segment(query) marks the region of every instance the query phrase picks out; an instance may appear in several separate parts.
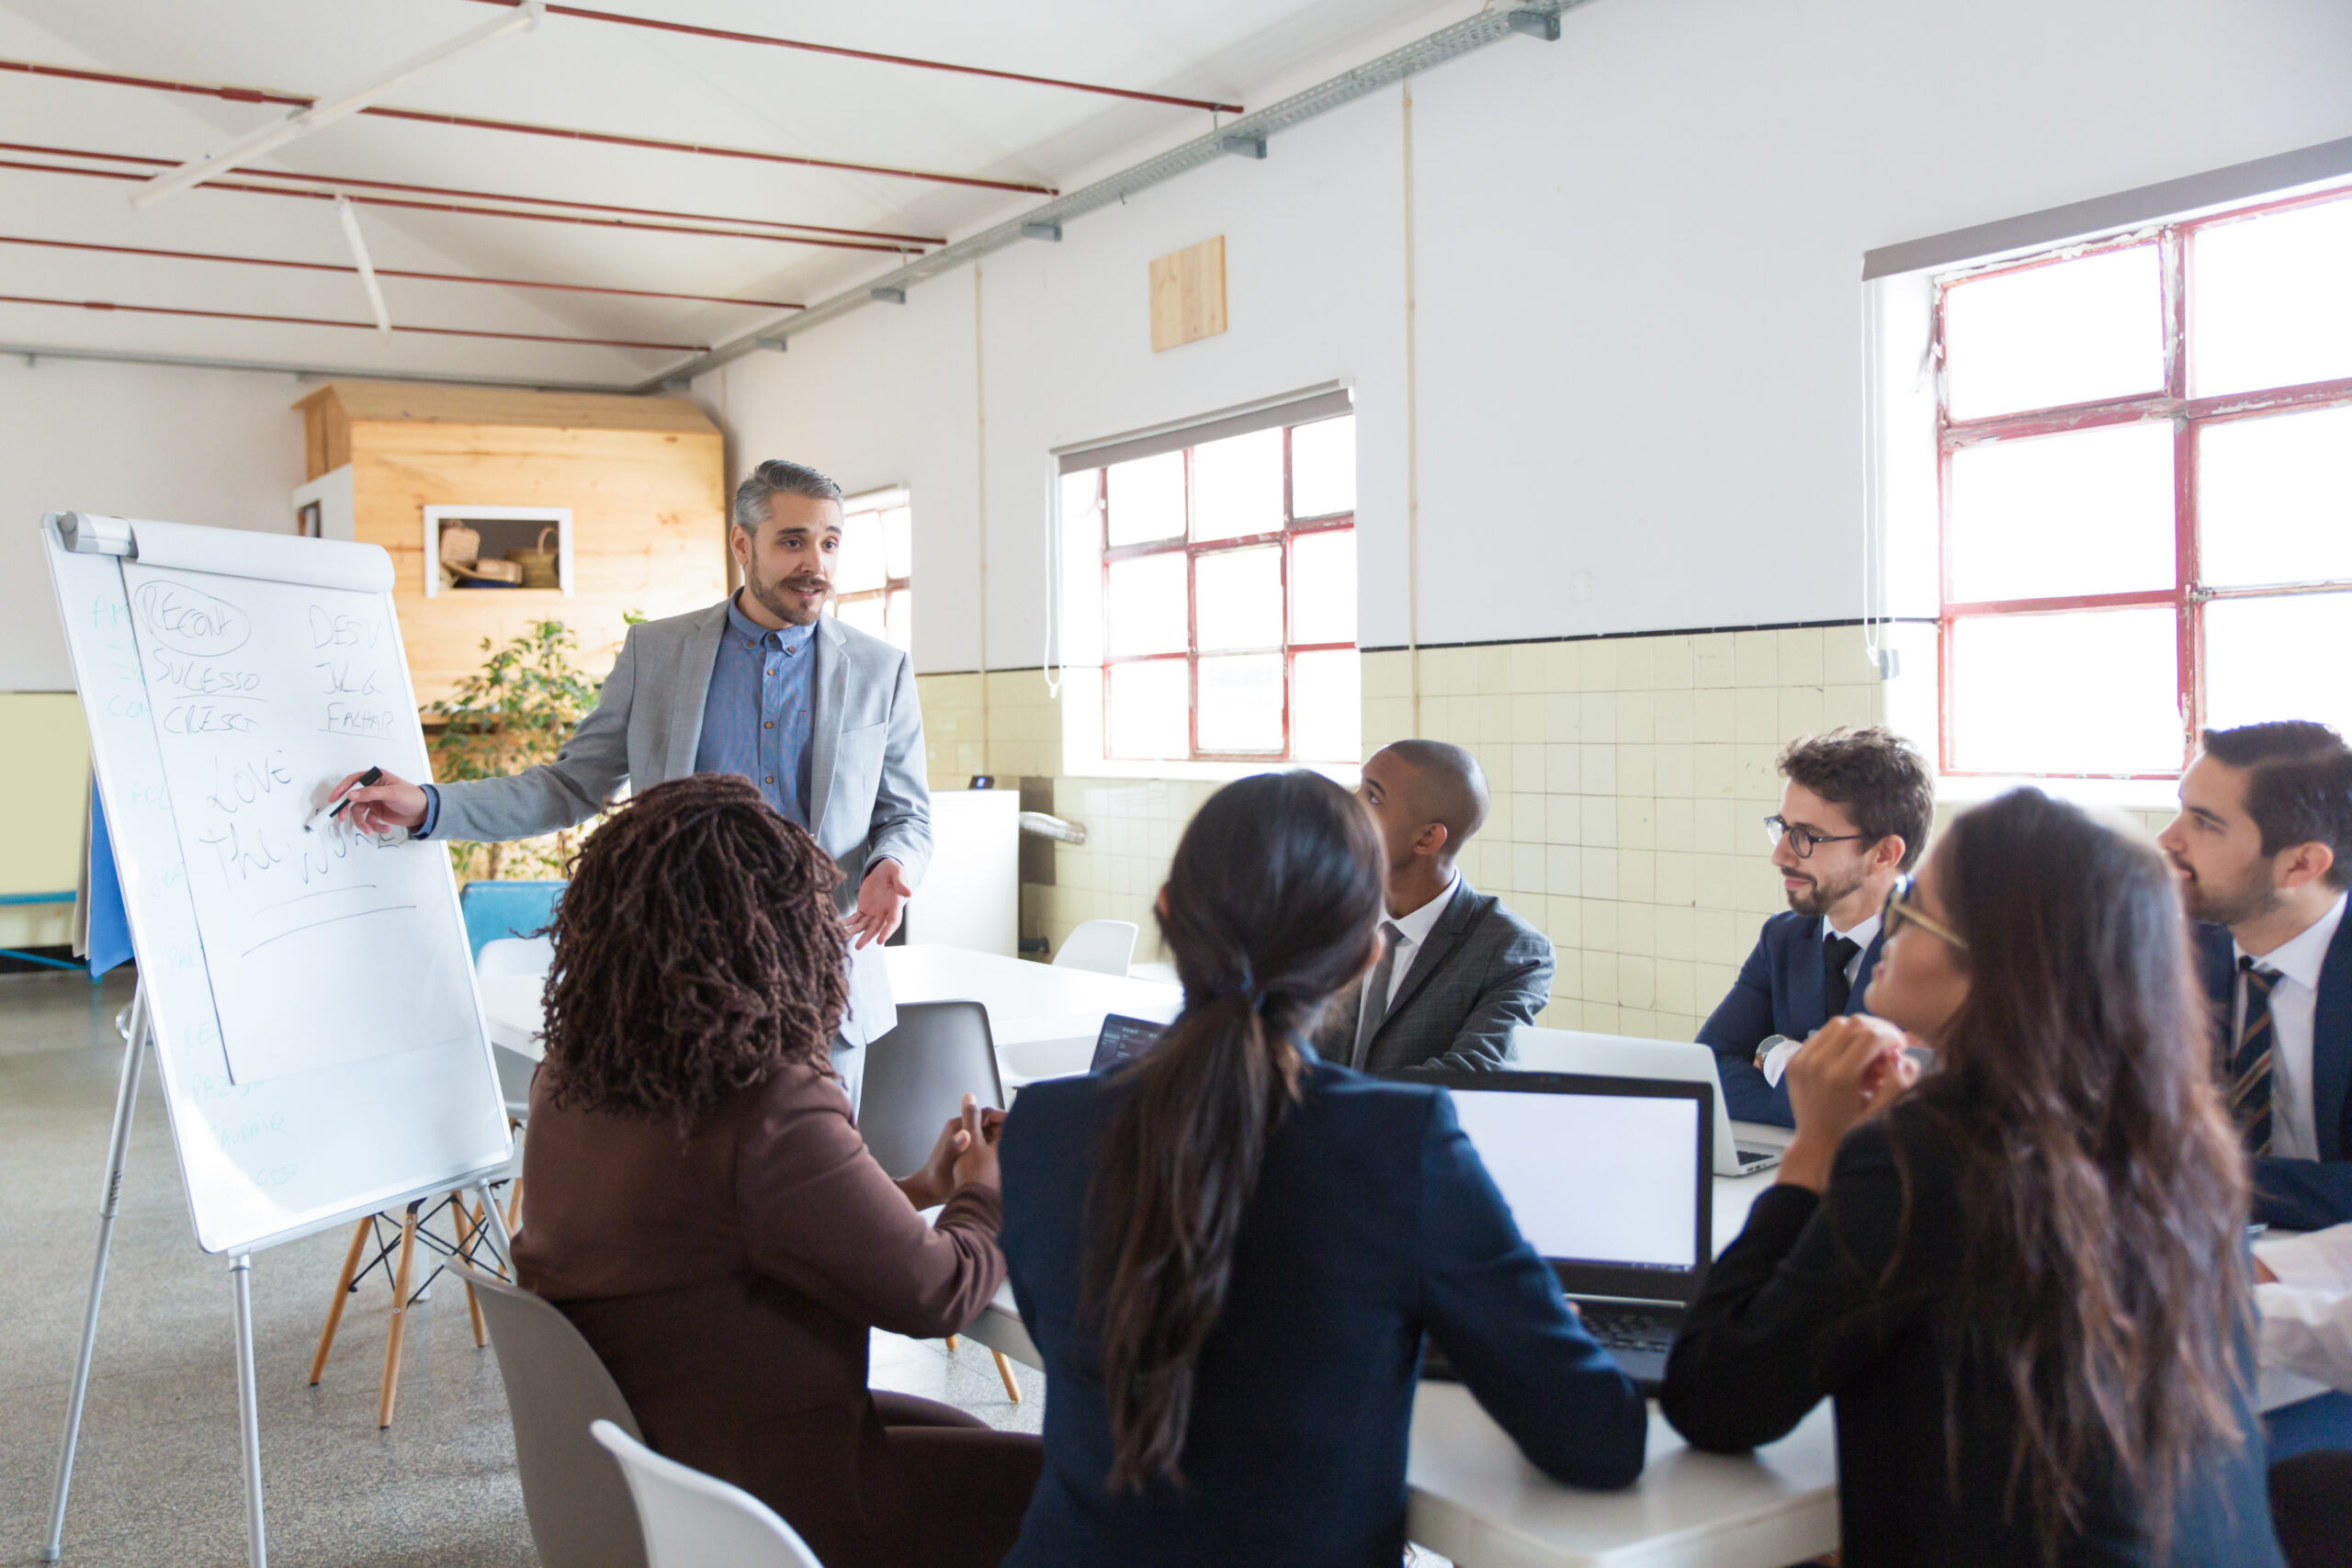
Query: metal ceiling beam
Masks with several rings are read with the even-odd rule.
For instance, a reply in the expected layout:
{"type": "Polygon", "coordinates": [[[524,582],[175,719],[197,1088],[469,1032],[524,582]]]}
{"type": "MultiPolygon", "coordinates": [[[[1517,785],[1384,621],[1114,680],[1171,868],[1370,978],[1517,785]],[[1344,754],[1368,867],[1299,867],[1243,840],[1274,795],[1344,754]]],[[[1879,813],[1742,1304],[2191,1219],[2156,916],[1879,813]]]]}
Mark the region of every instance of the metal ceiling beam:
{"type": "Polygon", "coordinates": [[[1525,4],[1486,11],[1424,37],[1087,186],[1068,193],[882,275],[867,278],[791,316],[763,323],[649,378],[636,389],[646,392],[695,376],[765,346],[775,347],[805,332],[953,270],[1031,237],[1044,225],[1061,227],[1136,194],[1234,154],[1237,141],[1260,143],[1366,96],[1491,44],[1516,37],[1555,38],[1557,18],[1590,0],[1528,0],[1525,4]]]}
{"type": "Polygon", "coordinates": [[[343,367],[318,365],[103,350],[0,342],[0,356],[21,359],[30,367],[43,359],[106,363],[151,365],[174,367],[291,376],[298,380],[364,380],[440,385],[482,386],[548,391],[633,394],[636,387],[627,383],[556,381],[492,376],[343,367]]]}

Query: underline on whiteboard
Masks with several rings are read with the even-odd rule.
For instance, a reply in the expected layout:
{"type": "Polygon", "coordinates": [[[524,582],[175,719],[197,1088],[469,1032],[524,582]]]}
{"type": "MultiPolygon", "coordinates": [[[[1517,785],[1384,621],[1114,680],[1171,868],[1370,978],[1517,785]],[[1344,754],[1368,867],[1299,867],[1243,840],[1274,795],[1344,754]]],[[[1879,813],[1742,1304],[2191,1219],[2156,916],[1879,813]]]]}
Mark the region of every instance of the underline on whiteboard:
{"type": "Polygon", "coordinates": [[[255,913],[264,912],[311,898],[375,888],[379,885],[371,884],[360,884],[311,893],[257,908],[255,913]]]}
{"type": "Polygon", "coordinates": [[[220,693],[202,693],[181,691],[166,694],[166,701],[209,701],[229,700],[249,702],[260,702],[269,700],[265,694],[256,694],[220,693]]]}
{"type": "Polygon", "coordinates": [[[319,929],[324,925],[376,914],[416,908],[413,904],[383,907],[327,919],[267,939],[244,951],[240,956],[250,956],[262,948],[290,936],[319,929]]]}
{"type": "Polygon", "coordinates": [[[389,734],[389,730],[358,729],[331,727],[320,727],[320,732],[348,738],[361,739],[379,738],[384,735],[389,734]]]}

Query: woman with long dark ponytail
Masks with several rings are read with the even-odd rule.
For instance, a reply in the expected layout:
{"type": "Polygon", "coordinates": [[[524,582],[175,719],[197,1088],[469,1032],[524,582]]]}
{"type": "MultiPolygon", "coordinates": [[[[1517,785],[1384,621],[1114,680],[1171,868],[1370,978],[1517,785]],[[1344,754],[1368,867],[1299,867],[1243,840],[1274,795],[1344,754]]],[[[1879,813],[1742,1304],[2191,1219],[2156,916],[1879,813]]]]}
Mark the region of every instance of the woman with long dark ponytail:
{"type": "Polygon", "coordinates": [[[1788,1067],[1797,1126],[1775,1187],[1758,1198],[1742,1236],[1717,1260],[1669,1359],[1662,1407],[1697,1447],[1738,1450],[1780,1438],[1826,1395],[1837,1398],[1843,1561],[1850,1568],[2165,1564],[2272,1568],[2278,1564],[2249,1399],[2245,1164],[2213,1084],[2211,1040],[2171,872],[2154,849],[2037,791],[2020,789],[1960,816],[1886,913],[1884,949],[1866,1001],[1875,1018],[1839,1018],[1809,1040],[1788,1067]],[[1931,1047],[1940,1067],[1911,1087],[1905,1041],[1931,1047]]]}
{"type": "Polygon", "coordinates": [[[1045,1472],[1007,1568],[1087,1564],[1394,1568],[1403,1543],[1406,1438],[1423,1331],[1445,1348],[1473,1391],[1540,1466],[1570,1483],[1620,1487],[1640,1472],[1647,1426],[1640,1394],[1574,1321],[1547,1267],[1523,1241],[1439,1089],[1376,1081],[1320,1061],[1306,1041],[1323,1005],[1377,961],[1384,865],[1375,829],[1353,796],[1319,775],[1296,773],[1247,778],[1213,795],[1184,832],[1157,908],[1185,994],[1185,1010],[1145,1057],[1113,1073],[1024,1089],[1003,1134],[1004,1246],[1018,1302],[1050,1376],[1045,1472]]]}

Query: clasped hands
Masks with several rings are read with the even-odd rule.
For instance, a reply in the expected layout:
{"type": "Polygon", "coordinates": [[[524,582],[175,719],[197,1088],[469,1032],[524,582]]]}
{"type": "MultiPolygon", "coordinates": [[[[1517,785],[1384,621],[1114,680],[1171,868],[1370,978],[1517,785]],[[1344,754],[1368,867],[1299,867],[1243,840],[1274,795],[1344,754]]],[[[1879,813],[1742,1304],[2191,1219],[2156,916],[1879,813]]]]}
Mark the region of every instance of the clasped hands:
{"type": "Polygon", "coordinates": [[[896,1183],[917,1210],[935,1207],[944,1202],[960,1185],[974,1184],[996,1190],[1001,1185],[997,1142],[1006,1111],[978,1106],[975,1095],[965,1093],[958,1116],[948,1120],[924,1167],[896,1183]]]}
{"type": "Polygon", "coordinates": [[[1789,1062],[1786,1077],[1796,1126],[1795,1135],[1783,1152],[1778,1180],[1824,1191],[1838,1143],[1852,1127],[1880,1113],[1917,1080],[1920,1066],[1904,1049],[1917,1043],[1890,1022],[1865,1014],[1836,1017],[1810,1037],[1789,1062]]]}

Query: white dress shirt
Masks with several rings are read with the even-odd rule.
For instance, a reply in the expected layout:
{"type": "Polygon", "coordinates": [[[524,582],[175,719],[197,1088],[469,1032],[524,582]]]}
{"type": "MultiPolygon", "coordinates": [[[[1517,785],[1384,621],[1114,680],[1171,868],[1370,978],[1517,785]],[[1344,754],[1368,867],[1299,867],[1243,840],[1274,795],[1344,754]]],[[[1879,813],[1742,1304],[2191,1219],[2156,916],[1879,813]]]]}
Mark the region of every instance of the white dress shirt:
{"type": "MultiPolygon", "coordinates": [[[[2272,1156],[2312,1160],[2321,1157],[2312,1089],[2317,989],[2327,953],[2346,913],[2347,895],[2339,895],[2328,910],[2304,931],[2265,954],[2254,955],[2256,963],[2279,973],[2268,998],[2274,1035],[2270,1090],[2272,1156]]],[[[2243,1031],[2247,986],[2243,974],[2235,984],[2233,1045],[2243,1031]]],[[[2249,956],[2243,947],[2233,942],[2236,957],[2249,956]]]]}
{"type": "MultiPolygon", "coordinates": [[[[1411,912],[1386,918],[1401,933],[1391,944],[1396,955],[1392,966],[1387,995],[1382,1000],[1380,1017],[1384,1017],[1405,981],[1419,951],[1461,886],[1461,875],[1457,868],[1439,895],[1411,912]]],[[[1361,1036],[1364,1007],[1370,1003],[1368,982],[1365,995],[1360,1001],[1358,1034],[1361,1036]]]]}
{"type": "Polygon", "coordinates": [[[2346,1392],[2352,1392],[2352,1224],[2299,1235],[2267,1236],[2254,1244],[2256,1256],[2278,1276],[2278,1282],[2258,1285],[2256,1293],[2261,1319],[2258,1360],[2263,1367],[2283,1369],[2346,1392]]]}

